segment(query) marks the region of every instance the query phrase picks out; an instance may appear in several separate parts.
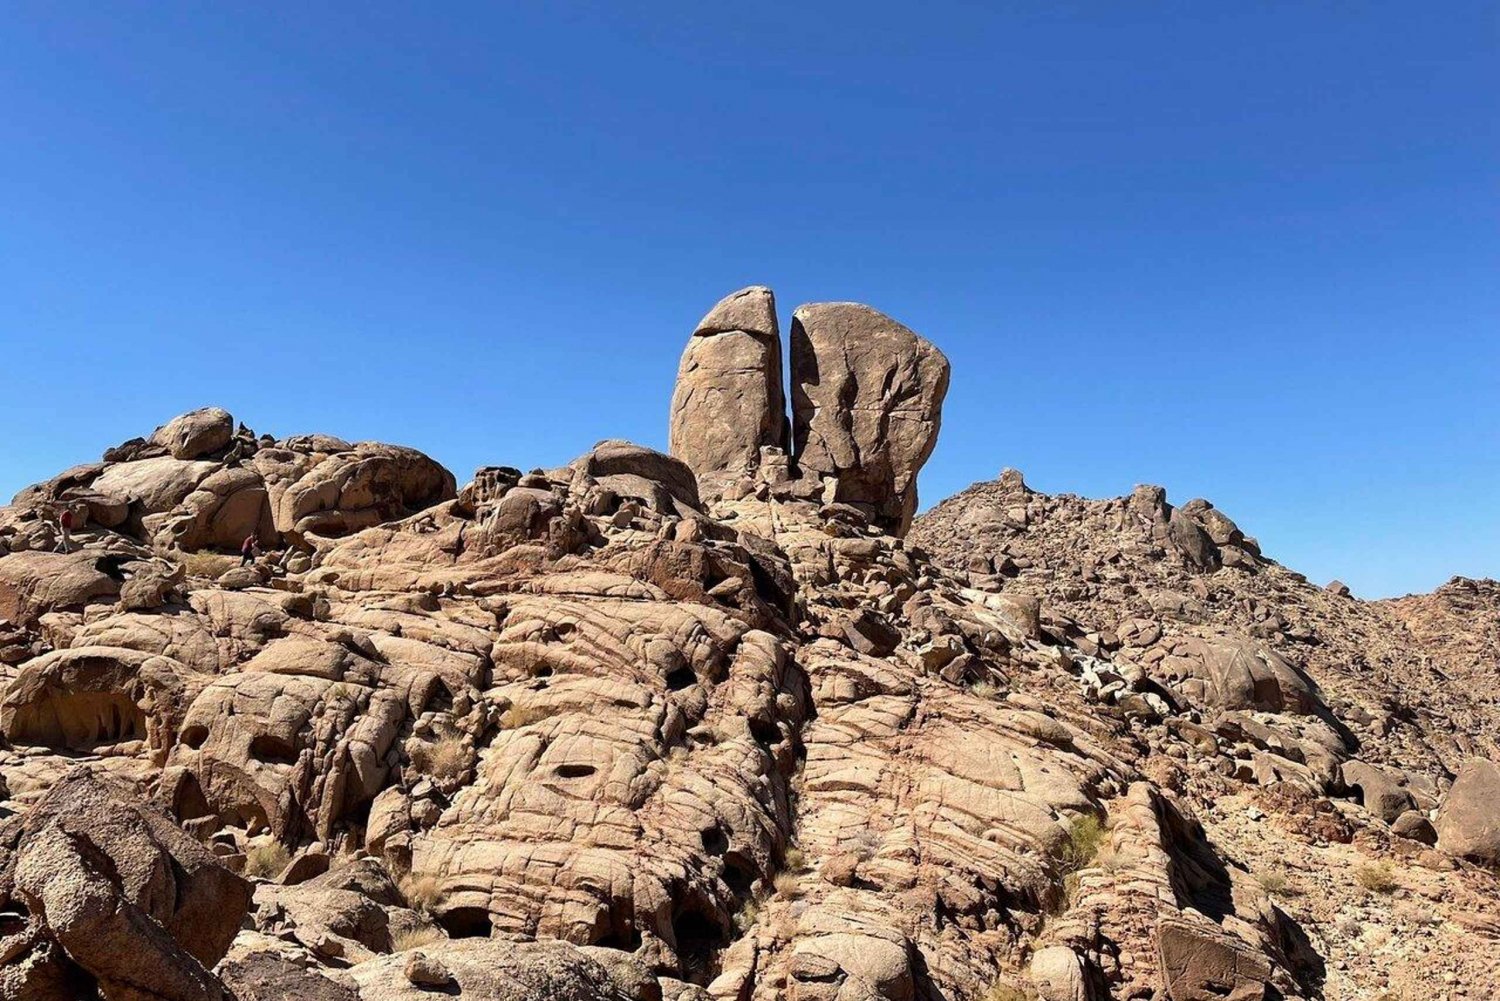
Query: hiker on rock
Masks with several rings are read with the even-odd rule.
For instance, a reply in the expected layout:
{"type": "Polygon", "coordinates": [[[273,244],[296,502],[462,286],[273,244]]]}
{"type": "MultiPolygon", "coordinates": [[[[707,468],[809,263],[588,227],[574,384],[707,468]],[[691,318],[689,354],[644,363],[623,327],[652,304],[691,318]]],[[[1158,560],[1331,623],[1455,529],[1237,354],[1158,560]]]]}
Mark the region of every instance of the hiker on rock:
{"type": "Polygon", "coordinates": [[[58,517],[58,524],[60,539],[58,547],[62,553],[70,552],[71,540],[71,531],[74,526],[74,517],[71,509],[64,506],[58,517]]]}
{"type": "Polygon", "coordinates": [[[241,548],[241,566],[252,564],[258,554],[259,546],[259,542],[257,534],[251,533],[244,541],[241,548]]]}

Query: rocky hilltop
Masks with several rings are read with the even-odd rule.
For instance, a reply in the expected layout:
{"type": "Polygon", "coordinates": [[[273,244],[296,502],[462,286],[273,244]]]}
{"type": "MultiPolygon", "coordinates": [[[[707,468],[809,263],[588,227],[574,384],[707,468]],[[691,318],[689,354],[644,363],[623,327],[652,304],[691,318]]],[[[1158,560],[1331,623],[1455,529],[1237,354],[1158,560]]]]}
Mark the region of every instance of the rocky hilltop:
{"type": "Polygon", "coordinates": [[[916,477],[935,444],[950,367],[937,347],[869,306],[833,302],[797,308],[784,352],[772,292],[755,286],[722,299],[689,334],[670,408],[670,454],[609,440],[557,470],[484,467],[465,485],[416,450],[321,436],[258,437],[220,409],[196,411],[22,492],[0,518],[0,999],[376,1001],[450,996],[507,1001],[889,1001],[1490,997],[1500,985],[1500,774],[1495,683],[1499,585],[1458,580],[1432,595],[1372,604],[1285,571],[1206,501],[1173,507],[1155,487],[1112,502],[1037,494],[1010,472],[917,516],[916,477]],[[235,555],[252,534],[265,552],[235,555]]]}

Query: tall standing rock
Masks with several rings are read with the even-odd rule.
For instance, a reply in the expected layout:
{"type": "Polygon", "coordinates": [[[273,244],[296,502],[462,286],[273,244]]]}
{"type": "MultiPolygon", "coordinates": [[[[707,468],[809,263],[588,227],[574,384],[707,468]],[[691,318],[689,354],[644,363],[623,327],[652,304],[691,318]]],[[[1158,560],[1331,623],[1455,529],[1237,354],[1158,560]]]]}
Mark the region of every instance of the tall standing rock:
{"type": "Polygon", "coordinates": [[[854,303],[821,303],[802,306],[794,313],[791,337],[794,453],[801,472],[837,478],[836,500],[872,506],[878,521],[901,535],[909,526],[917,506],[916,475],[933,450],[939,430],[941,406],[949,384],[950,366],[945,356],[935,346],[895,320],[867,306],[854,303]]]}
{"type": "Polygon", "coordinates": [[[762,446],[786,447],[787,432],[779,334],[772,291],[764,286],[749,286],[724,298],[699,322],[682,356],[671,406],[669,452],[686,463],[699,478],[720,473],[739,474],[756,466],[762,446]]]}

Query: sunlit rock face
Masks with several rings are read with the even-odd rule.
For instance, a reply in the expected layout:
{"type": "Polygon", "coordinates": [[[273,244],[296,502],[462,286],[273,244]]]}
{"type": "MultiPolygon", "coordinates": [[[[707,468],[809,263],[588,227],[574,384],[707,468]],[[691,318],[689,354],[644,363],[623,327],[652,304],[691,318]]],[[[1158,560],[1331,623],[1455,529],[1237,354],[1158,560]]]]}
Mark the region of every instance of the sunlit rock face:
{"type": "Polygon", "coordinates": [[[1494,957],[1472,946],[1499,926],[1484,805],[1499,749],[1480,669],[1500,592],[1470,581],[1394,603],[1367,603],[1291,575],[1206,500],[1175,506],[1154,486],[1108,502],[1035,493],[1012,470],[916,518],[916,476],[934,448],[950,371],[940,351],[898,322],[864,305],[826,302],[796,309],[784,352],[770,291],[756,285],[721,299],[691,333],[670,410],[669,453],[610,438],[554,470],[485,466],[465,485],[414,449],[321,436],[257,437],[216,408],[194,411],[20,494],[0,523],[0,998],[374,1000],[438,996],[595,1001],[894,1001],[1012,997],[1060,1000],[1356,997],[1428,982],[1437,968],[1467,986],[1496,984],[1494,957]],[[1404,897],[1423,901],[1421,975],[1395,924],[1404,897]],[[1349,939],[1339,930],[1355,912],[1376,937],[1349,939]]]}

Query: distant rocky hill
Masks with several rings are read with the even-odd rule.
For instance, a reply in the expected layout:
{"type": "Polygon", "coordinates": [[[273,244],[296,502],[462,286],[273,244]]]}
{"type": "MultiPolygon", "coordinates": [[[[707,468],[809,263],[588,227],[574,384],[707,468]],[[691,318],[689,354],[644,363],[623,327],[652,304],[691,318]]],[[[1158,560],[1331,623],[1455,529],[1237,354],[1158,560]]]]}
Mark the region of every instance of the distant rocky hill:
{"type": "Polygon", "coordinates": [[[755,286],[722,299],[690,333],[669,412],[671,455],[608,440],[557,470],[484,467],[465,485],[414,449],[321,437],[259,438],[220,409],[197,410],[23,492],[0,515],[0,999],[377,1001],[449,996],[506,1001],[890,1001],[1491,997],[1500,985],[1500,733],[1495,702],[1500,585],[1456,580],[1432,595],[1372,604],[1284,570],[1206,501],[1174,507],[1156,487],[1110,502],[1037,494],[1010,472],[917,517],[916,477],[936,442],[950,370],[940,350],[890,317],[855,303],[799,307],[784,352],[771,291],[755,286]]]}

